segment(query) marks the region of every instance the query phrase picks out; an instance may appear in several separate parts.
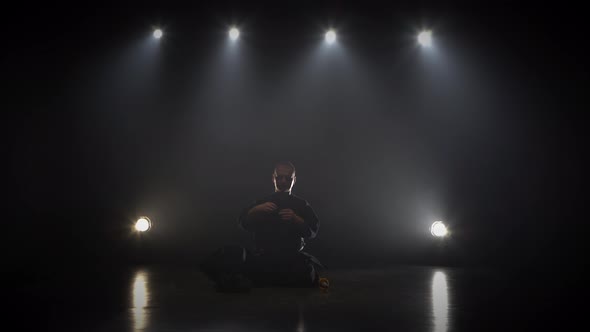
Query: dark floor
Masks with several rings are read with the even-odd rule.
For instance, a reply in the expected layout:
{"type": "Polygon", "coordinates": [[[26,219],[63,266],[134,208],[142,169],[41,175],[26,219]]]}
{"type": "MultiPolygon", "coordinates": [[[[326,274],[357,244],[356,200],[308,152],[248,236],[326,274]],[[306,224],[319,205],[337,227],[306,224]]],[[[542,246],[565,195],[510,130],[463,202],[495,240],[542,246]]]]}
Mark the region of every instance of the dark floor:
{"type": "Polygon", "coordinates": [[[17,297],[13,318],[17,317],[23,330],[130,331],[138,330],[153,331],[437,331],[458,331],[555,330],[575,324],[576,318],[573,313],[564,315],[566,295],[561,285],[543,285],[549,278],[522,273],[510,274],[497,270],[401,266],[384,269],[330,270],[325,273],[332,283],[329,292],[323,292],[318,289],[258,288],[248,293],[235,294],[217,293],[206,278],[195,268],[159,266],[123,269],[88,268],[62,273],[55,271],[40,274],[14,287],[17,297]]]}

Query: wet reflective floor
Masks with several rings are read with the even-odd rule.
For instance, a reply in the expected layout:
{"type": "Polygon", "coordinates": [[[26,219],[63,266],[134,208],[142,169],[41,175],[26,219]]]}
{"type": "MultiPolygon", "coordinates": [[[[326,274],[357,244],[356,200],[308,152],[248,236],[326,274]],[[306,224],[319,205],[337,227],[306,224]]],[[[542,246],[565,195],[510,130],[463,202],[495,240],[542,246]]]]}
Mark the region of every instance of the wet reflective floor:
{"type": "Polygon", "coordinates": [[[487,331],[563,329],[568,326],[576,326],[578,317],[570,309],[580,306],[570,305],[574,298],[567,294],[561,281],[549,284],[552,278],[525,273],[511,274],[495,270],[414,266],[400,266],[383,269],[347,269],[327,271],[324,275],[329,278],[332,287],[326,292],[316,289],[276,288],[256,288],[248,293],[217,293],[207,279],[194,267],[147,266],[122,269],[110,269],[106,267],[42,273],[11,288],[16,296],[13,312],[23,330],[128,331],[406,331],[487,331]]]}

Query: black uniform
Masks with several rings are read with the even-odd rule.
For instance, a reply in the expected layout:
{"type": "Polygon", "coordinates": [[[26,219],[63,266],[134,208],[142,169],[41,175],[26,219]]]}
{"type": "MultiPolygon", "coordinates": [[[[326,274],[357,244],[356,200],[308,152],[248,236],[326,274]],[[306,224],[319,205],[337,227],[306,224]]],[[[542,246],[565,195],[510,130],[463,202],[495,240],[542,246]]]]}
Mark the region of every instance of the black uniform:
{"type": "Polygon", "coordinates": [[[300,251],[305,245],[305,240],[311,239],[315,237],[319,228],[319,220],[308,202],[300,197],[287,193],[281,192],[277,192],[262,199],[258,200],[244,209],[238,218],[238,222],[242,229],[253,233],[257,253],[273,255],[282,255],[300,251]],[[267,202],[272,202],[276,204],[278,208],[275,212],[269,215],[257,216],[257,220],[250,220],[248,217],[248,211],[253,207],[267,202]],[[290,221],[282,221],[278,212],[283,209],[291,209],[304,220],[304,224],[297,224],[290,221]]]}
{"type": "Polygon", "coordinates": [[[315,257],[302,251],[306,241],[315,237],[319,228],[319,220],[309,203],[305,200],[289,193],[277,192],[258,200],[243,209],[238,218],[239,226],[253,235],[255,246],[253,251],[237,246],[227,246],[220,249],[201,265],[202,271],[219,284],[227,280],[235,282],[235,275],[244,276],[255,285],[262,286],[268,285],[309,287],[317,285],[318,279],[318,270],[324,267],[315,257]],[[266,202],[274,202],[278,208],[273,214],[261,214],[254,219],[248,218],[248,213],[251,208],[266,202]],[[291,209],[304,220],[304,224],[297,224],[292,221],[281,220],[278,212],[283,209],[291,209]]]}

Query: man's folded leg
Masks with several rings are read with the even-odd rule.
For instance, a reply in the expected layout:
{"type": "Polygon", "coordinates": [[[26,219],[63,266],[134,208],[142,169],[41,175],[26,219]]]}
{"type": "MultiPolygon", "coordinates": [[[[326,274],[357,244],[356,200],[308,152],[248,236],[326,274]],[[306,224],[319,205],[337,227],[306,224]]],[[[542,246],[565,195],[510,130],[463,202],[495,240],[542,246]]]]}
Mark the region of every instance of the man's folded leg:
{"type": "Polygon", "coordinates": [[[245,264],[248,253],[245,248],[238,246],[224,246],[217,250],[203,261],[200,265],[200,269],[208,278],[216,283],[216,287],[219,291],[228,292],[236,292],[249,291],[252,285],[246,274],[245,268],[245,264]]]}

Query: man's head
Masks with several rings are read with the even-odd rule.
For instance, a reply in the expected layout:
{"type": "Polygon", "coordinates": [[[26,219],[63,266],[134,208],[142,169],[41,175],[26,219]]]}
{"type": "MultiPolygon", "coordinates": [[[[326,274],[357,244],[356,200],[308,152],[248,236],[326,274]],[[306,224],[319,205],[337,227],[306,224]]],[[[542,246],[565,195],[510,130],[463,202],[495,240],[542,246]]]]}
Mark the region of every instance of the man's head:
{"type": "Polygon", "coordinates": [[[286,192],[290,193],[294,184],[296,183],[295,169],[294,165],[290,162],[286,161],[281,161],[276,164],[272,177],[273,182],[275,187],[275,192],[286,192]]]}

